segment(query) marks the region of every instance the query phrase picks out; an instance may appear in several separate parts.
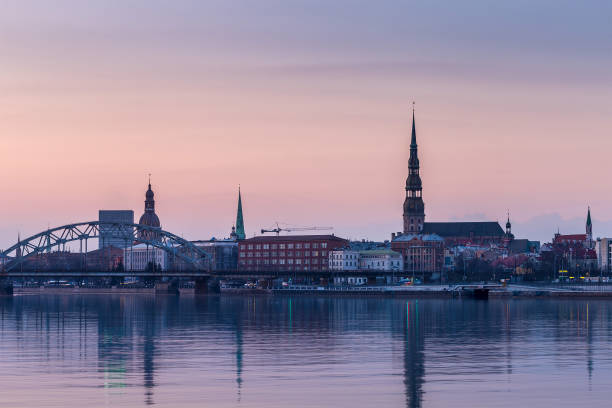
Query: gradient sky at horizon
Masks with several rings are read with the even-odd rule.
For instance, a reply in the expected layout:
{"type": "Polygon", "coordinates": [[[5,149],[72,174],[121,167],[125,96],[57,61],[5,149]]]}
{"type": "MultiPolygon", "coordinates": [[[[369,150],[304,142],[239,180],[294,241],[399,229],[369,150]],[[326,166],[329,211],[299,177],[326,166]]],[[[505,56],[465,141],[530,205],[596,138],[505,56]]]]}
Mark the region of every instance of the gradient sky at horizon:
{"type": "Polygon", "coordinates": [[[412,100],[416,101],[417,129],[427,220],[505,220],[506,209],[510,209],[516,236],[548,240],[559,226],[561,232],[583,232],[587,204],[593,210],[595,236],[612,236],[612,217],[607,214],[612,198],[607,169],[612,143],[612,4],[608,1],[521,0],[506,2],[312,0],[220,1],[5,1],[0,15],[0,129],[4,150],[0,166],[4,176],[0,212],[0,248],[13,244],[18,232],[25,237],[53,225],[96,219],[98,209],[134,209],[137,218],[142,213],[147,172],[151,174],[163,228],[193,239],[227,236],[234,221],[238,183],[242,188],[247,236],[278,221],[296,225],[334,226],[336,234],[350,238],[388,239],[391,231],[400,231],[407,163],[412,100]]]}

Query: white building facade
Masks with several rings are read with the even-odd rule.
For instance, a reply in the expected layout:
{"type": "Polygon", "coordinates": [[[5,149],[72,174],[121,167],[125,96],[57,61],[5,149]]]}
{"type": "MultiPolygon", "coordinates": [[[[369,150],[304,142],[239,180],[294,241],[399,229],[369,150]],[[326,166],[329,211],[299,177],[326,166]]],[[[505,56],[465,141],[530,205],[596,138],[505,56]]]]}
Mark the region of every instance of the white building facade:
{"type": "Polygon", "coordinates": [[[403,271],[403,256],[398,252],[385,249],[380,250],[367,250],[359,252],[359,266],[361,270],[397,271],[403,271]]]}
{"type": "Polygon", "coordinates": [[[355,271],[359,270],[359,251],[350,249],[338,249],[329,252],[329,270],[334,271],[355,271]]]}
{"type": "Polygon", "coordinates": [[[612,238],[598,238],[595,246],[596,254],[597,254],[598,268],[603,272],[611,273],[612,269],[612,238]]]}
{"type": "Polygon", "coordinates": [[[159,248],[144,244],[138,244],[124,249],[124,267],[126,271],[144,271],[150,263],[153,263],[162,270],[167,270],[168,262],[167,252],[159,248]]]}

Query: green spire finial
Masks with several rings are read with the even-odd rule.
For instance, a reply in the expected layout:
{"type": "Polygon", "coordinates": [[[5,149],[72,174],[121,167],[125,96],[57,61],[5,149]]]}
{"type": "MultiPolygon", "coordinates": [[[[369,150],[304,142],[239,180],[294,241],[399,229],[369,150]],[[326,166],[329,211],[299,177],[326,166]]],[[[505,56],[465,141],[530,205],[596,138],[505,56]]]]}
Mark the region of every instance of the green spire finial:
{"type": "Polygon", "coordinates": [[[588,208],[587,219],[586,223],[588,227],[589,226],[592,225],[591,218],[590,210],[590,206],[588,208]]]}
{"type": "Polygon", "coordinates": [[[246,237],[244,226],[243,215],[241,198],[240,185],[239,187],[239,191],[238,204],[236,222],[236,235],[238,239],[245,239],[246,237]]]}

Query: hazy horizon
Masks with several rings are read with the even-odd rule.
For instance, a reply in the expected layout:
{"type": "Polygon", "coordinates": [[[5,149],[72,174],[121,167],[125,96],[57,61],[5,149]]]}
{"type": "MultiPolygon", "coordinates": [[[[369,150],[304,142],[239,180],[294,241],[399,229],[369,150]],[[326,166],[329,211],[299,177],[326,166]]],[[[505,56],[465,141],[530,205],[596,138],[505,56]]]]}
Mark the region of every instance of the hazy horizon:
{"type": "Polygon", "coordinates": [[[594,236],[612,236],[612,218],[606,214],[612,200],[608,173],[603,169],[612,146],[612,51],[611,2],[591,1],[588,6],[569,1],[453,2],[279,1],[181,1],[80,2],[72,1],[7,1],[0,17],[0,46],[4,57],[0,87],[0,130],[6,150],[0,167],[5,175],[0,210],[0,247],[6,248],[22,237],[59,225],[96,219],[99,209],[134,209],[136,221],[142,213],[148,173],[152,173],[157,211],[164,229],[194,240],[228,236],[235,219],[238,184],[242,191],[247,236],[278,222],[304,226],[333,226],[335,234],[349,238],[383,240],[402,228],[402,208],[407,167],[412,102],[416,100],[416,120],[426,221],[485,220],[504,222],[509,208],[516,237],[549,241],[558,227],[562,233],[583,233],[587,207],[591,206],[594,236]]]}

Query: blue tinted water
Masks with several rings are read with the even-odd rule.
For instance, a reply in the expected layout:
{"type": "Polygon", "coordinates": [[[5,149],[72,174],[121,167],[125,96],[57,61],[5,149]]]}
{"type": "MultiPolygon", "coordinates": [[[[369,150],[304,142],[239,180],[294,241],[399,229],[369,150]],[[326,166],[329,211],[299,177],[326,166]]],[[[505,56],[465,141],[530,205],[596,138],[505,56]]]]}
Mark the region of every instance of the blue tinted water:
{"type": "Polygon", "coordinates": [[[27,295],[0,299],[0,405],[10,407],[137,407],[151,405],[166,407],[451,407],[541,407],[610,406],[612,398],[612,303],[604,300],[457,300],[256,296],[250,297],[226,296],[183,297],[138,295],[72,295],[60,296],[27,295]]]}

